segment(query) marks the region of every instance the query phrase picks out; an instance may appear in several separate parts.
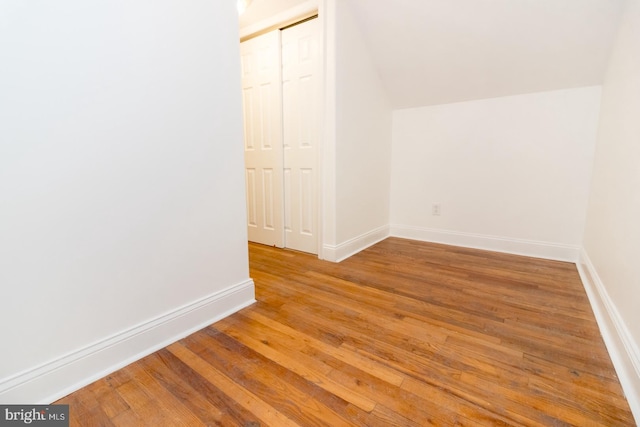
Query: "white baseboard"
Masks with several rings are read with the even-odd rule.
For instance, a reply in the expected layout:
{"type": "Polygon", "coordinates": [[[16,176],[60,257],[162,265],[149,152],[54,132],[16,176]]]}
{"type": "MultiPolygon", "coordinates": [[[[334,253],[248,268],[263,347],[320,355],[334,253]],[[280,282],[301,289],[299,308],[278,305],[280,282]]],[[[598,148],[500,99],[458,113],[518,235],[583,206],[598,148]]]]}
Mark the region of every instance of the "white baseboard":
{"type": "Polygon", "coordinates": [[[335,246],[329,245],[323,245],[323,259],[333,262],[339,262],[383,240],[389,236],[389,226],[382,226],[335,246]]]}
{"type": "Polygon", "coordinates": [[[640,425],[640,350],[615,306],[588,255],[583,248],[577,267],[593,310],[600,330],[619,379],[637,424],[640,425]]]}
{"type": "Polygon", "coordinates": [[[209,325],[255,302],[255,285],[250,279],[243,282],[184,306],[158,317],[42,365],[0,381],[0,402],[4,404],[49,404],[113,372],[209,325]]]}
{"type": "Polygon", "coordinates": [[[400,225],[390,225],[390,236],[430,242],[472,248],[547,259],[572,262],[578,262],[580,251],[580,246],[567,245],[545,242],[518,239],[443,230],[400,225]]]}

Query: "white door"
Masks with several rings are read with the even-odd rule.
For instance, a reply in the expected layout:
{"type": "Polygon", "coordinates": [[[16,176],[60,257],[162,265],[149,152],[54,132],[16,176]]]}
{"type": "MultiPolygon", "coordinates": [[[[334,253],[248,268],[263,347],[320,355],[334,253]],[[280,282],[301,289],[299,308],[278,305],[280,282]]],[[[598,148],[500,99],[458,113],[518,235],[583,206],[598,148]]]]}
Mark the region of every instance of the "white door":
{"type": "Polygon", "coordinates": [[[285,247],[314,254],[318,253],[318,163],[320,83],[318,29],[318,19],[310,20],[282,30],[282,79],[283,113],[284,167],[284,215],[285,247]]]}
{"type": "Polygon", "coordinates": [[[247,203],[248,237],[250,241],[278,247],[284,247],[283,214],[283,163],[281,70],[280,31],[276,30],[241,43],[241,57],[244,121],[246,193],[247,203]]]}

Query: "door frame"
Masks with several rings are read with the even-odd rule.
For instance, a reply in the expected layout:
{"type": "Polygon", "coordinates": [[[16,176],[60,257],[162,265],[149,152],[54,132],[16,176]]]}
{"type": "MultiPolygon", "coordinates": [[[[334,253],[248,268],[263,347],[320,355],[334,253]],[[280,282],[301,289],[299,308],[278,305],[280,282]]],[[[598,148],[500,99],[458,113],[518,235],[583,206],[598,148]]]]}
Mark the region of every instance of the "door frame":
{"type": "Polygon", "coordinates": [[[335,30],[334,19],[327,19],[329,13],[335,14],[334,0],[310,0],[298,6],[277,14],[272,17],[248,26],[240,30],[240,42],[244,41],[276,29],[281,30],[286,27],[313,17],[317,15],[319,31],[318,35],[320,86],[318,125],[319,133],[317,152],[317,172],[316,176],[317,184],[316,206],[317,212],[317,255],[319,259],[327,259],[331,261],[335,261],[326,256],[325,243],[335,243],[335,155],[335,49],[327,39],[335,40],[335,30]]]}

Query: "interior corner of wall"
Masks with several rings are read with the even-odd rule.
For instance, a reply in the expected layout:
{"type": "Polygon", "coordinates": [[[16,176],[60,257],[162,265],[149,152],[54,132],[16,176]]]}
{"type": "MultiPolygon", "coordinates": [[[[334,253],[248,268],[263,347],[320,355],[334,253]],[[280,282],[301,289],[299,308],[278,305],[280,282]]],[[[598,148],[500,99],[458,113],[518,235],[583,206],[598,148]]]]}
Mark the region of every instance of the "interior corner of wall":
{"type": "Polygon", "coordinates": [[[640,351],[638,345],[634,340],[623,319],[609,295],[605,285],[600,277],[585,248],[583,247],[580,254],[580,258],[577,267],[600,331],[636,422],[640,424],[640,351]]]}

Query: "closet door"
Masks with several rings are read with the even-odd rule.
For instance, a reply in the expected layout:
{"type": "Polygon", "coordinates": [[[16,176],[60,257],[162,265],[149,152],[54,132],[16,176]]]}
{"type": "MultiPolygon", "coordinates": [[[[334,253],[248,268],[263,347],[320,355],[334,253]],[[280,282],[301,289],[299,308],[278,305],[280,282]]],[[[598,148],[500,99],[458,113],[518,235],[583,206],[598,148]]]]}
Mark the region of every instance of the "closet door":
{"type": "Polygon", "coordinates": [[[284,247],[283,216],[283,161],[282,116],[281,32],[276,30],[241,43],[241,61],[244,122],[246,193],[247,203],[248,237],[250,241],[280,247],[284,247]]]}
{"type": "Polygon", "coordinates": [[[284,168],[284,215],[285,247],[315,254],[318,254],[318,175],[319,112],[320,90],[318,19],[313,19],[282,30],[282,78],[283,112],[284,168]]]}

